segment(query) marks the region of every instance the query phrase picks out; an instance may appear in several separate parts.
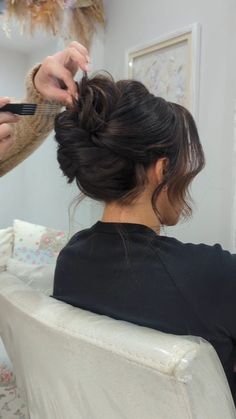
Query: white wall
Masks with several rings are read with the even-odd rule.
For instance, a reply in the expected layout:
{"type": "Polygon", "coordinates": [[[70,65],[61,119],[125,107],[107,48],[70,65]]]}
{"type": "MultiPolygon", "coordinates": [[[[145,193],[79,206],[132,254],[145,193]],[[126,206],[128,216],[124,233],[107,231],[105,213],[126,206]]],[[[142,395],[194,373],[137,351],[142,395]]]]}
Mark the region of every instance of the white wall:
{"type": "MultiPolygon", "coordinates": [[[[14,218],[20,218],[27,221],[45,225],[56,228],[69,230],[69,208],[71,203],[78,194],[78,189],[74,186],[68,186],[58,166],[56,158],[56,145],[52,133],[41,147],[18,167],[1,179],[0,186],[1,205],[0,210],[0,228],[10,225],[14,218]]],[[[32,67],[35,63],[39,63],[43,58],[56,52],[59,48],[63,48],[61,41],[56,40],[53,42],[51,41],[47,44],[27,55],[13,52],[9,50],[5,52],[4,60],[5,64],[0,75],[1,85],[3,80],[6,89],[0,93],[10,95],[14,93],[15,96],[22,97],[23,91],[23,81],[27,70],[32,67]],[[21,86],[21,90],[15,89],[18,84],[21,86]],[[14,82],[11,86],[12,79],[14,82]]],[[[91,225],[97,218],[94,204],[90,200],[86,200],[80,204],[73,219],[72,229],[77,230],[91,225]]],[[[91,66],[92,70],[101,69],[104,65],[104,31],[100,30],[96,35],[91,53],[92,62],[91,66]]]]}
{"type": "MultiPolygon", "coordinates": [[[[17,217],[22,218],[24,217],[24,168],[20,166],[8,175],[0,179],[0,228],[5,227],[11,224],[13,219],[17,217]]],[[[24,87],[24,78],[26,73],[27,63],[26,65],[27,57],[25,54],[14,51],[10,51],[0,47],[0,96],[6,96],[18,98],[23,97],[24,87]]]]}
{"type": "Polygon", "coordinates": [[[202,29],[201,67],[200,80],[200,104],[199,127],[201,137],[207,160],[207,167],[193,184],[193,196],[197,204],[193,219],[188,223],[171,230],[171,234],[184,241],[213,243],[220,242],[226,249],[231,246],[230,240],[232,197],[232,155],[233,133],[233,103],[235,95],[235,79],[236,61],[235,56],[236,34],[235,27],[236,5],[235,0],[137,0],[106,0],[107,18],[107,26],[105,36],[105,68],[118,78],[124,77],[125,50],[155,40],[164,35],[189,25],[195,22],[200,22],[202,29]]]}

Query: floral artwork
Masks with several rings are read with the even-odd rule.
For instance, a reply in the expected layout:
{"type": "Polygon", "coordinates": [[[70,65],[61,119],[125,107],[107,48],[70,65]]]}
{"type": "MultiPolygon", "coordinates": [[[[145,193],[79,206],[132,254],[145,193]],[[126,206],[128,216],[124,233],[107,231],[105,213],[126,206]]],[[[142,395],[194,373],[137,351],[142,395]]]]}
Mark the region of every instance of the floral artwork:
{"type": "Polygon", "coordinates": [[[183,34],[170,38],[147,47],[130,52],[128,57],[129,69],[129,76],[134,79],[142,82],[147,87],[150,92],[156,96],[160,96],[171,102],[175,102],[184,106],[191,110],[192,106],[192,71],[191,64],[192,33],[190,31],[183,34]]]}
{"type": "Polygon", "coordinates": [[[137,57],[134,61],[133,78],[143,82],[150,91],[154,95],[163,97],[169,101],[175,102],[187,107],[188,97],[187,93],[188,89],[187,58],[187,52],[186,43],[182,43],[171,47],[149,53],[142,57],[137,57]]]}

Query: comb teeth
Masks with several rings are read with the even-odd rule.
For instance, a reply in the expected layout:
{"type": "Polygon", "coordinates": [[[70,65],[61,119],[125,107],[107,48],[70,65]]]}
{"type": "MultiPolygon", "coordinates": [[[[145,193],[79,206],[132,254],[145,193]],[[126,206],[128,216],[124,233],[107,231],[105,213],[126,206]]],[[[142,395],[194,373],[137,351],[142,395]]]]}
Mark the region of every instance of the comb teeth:
{"type": "Polygon", "coordinates": [[[12,103],[10,103],[0,108],[0,112],[10,112],[14,114],[26,116],[34,115],[35,113],[55,116],[55,113],[59,113],[60,109],[60,106],[53,104],[46,103],[44,104],[38,104],[22,103],[18,104],[12,103]]]}
{"type": "Polygon", "coordinates": [[[37,105],[35,104],[12,104],[10,103],[1,108],[0,109],[1,112],[9,112],[20,115],[34,115],[36,111],[37,105]]]}

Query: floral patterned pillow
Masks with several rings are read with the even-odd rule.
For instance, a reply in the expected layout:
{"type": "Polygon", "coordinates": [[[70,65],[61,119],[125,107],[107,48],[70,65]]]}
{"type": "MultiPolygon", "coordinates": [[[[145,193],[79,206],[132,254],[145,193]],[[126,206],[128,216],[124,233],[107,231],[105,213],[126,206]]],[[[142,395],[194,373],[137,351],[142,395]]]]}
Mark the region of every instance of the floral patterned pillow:
{"type": "Polygon", "coordinates": [[[11,363],[8,357],[3,344],[0,337],[0,419],[30,419],[27,413],[27,409],[19,393],[16,382],[15,376],[14,376],[11,363]]]}
{"type": "Polygon", "coordinates": [[[10,228],[2,229],[0,231],[0,272],[6,270],[6,265],[9,258],[11,257],[13,248],[13,239],[14,241],[13,233],[13,229],[11,226],[10,228]]]}
{"type": "Polygon", "coordinates": [[[68,240],[67,234],[64,232],[18,220],[15,220],[13,228],[15,237],[14,242],[13,258],[19,261],[26,263],[35,265],[54,264],[60,251],[66,244],[68,240]]]}
{"type": "Polygon", "coordinates": [[[11,369],[7,363],[0,363],[0,388],[4,386],[9,386],[13,384],[15,385],[15,378],[13,375],[12,369],[11,369]]]}

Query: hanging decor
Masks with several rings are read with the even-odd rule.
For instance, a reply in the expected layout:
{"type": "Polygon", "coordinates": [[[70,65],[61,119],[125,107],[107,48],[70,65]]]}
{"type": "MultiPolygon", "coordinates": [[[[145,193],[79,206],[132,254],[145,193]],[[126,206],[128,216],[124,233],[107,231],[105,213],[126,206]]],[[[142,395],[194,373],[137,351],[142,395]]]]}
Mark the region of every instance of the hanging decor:
{"type": "Polygon", "coordinates": [[[51,34],[61,36],[66,40],[77,40],[89,48],[91,44],[92,37],[97,24],[104,24],[104,13],[103,0],[17,0],[6,0],[5,22],[5,31],[9,33],[10,21],[14,18],[20,22],[22,32],[28,31],[32,34],[38,29],[42,29],[51,34]]]}

